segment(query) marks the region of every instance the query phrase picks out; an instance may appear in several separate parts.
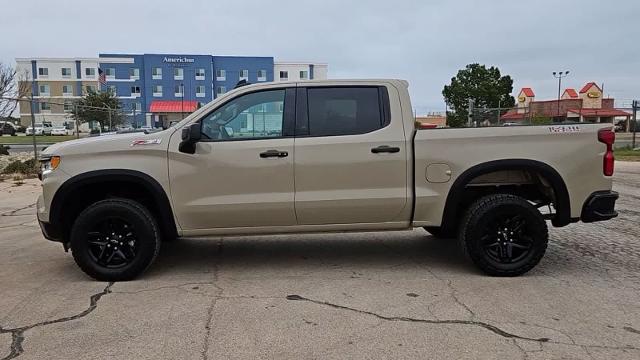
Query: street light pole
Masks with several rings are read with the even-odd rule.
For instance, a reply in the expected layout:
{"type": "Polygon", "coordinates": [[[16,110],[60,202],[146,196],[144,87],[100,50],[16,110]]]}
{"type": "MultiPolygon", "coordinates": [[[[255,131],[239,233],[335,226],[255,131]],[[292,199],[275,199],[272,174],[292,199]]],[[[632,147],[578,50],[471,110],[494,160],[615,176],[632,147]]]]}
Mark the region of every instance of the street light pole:
{"type": "Polygon", "coordinates": [[[560,106],[561,88],[561,84],[562,78],[568,76],[569,72],[570,71],[561,71],[559,72],[554,72],[552,73],[554,77],[558,79],[558,87],[557,108],[557,114],[559,118],[560,116],[560,106]]]}

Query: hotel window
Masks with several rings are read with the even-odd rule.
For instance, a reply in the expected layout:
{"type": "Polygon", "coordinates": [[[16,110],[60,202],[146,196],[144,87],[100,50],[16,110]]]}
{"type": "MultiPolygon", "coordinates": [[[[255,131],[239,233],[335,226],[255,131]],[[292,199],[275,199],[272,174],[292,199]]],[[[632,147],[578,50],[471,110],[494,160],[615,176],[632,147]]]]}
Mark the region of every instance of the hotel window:
{"type": "Polygon", "coordinates": [[[205,95],[205,86],[201,85],[197,85],[199,86],[196,86],[196,97],[204,97],[205,95]]]}
{"type": "Polygon", "coordinates": [[[135,102],[132,104],[132,108],[135,109],[136,112],[141,112],[141,103],[139,102],[135,102]]]}
{"type": "Polygon", "coordinates": [[[152,70],[152,79],[157,80],[163,79],[162,78],[162,68],[160,67],[153,67],[152,70]]]}
{"type": "Polygon", "coordinates": [[[154,85],[153,88],[152,92],[154,97],[162,97],[163,95],[163,90],[162,85],[154,85]]]}
{"type": "Polygon", "coordinates": [[[50,96],[50,86],[45,84],[43,85],[39,85],[39,95],[42,96],[50,96]]]}
{"type": "Polygon", "coordinates": [[[62,68],[61,70],[61,74],[63,78],[70,78],[71,76],[71,68],[62,68]]]}
{"type": "Polygon", "coordinates": [[[136,80],[140,78],[139,68],[130,68],[129,71],[129,78],[132,79],[136,80]]]}
{"type": "Polygon", "coordinates": [[[184,78],[184,69],[182,68],[177,67],[175,68],[174,69],[174,79],[177,80],[183,80],[184,78]]]}
{"type": "Polygon", "coordinates": [[[50,105],[48,102],[44,102],[40,103],[40,110],[44,111],[48,111],[51,110],[50,105]]]}
{"type": "Polygon", "coordinates": [[[139,86],[132,86],[131,89],[131,96],[137,97],[140,96],[141,91],[139,86]]]}
{"type": "Polygon", "coordinates": [[[280,71],[279,76],[280,80],[284,81],[288,80],[288,71],[280,71]]]}
{"type": "Polygon", "coordinates": [[[217,95],[221,95],[225,93],[226,91],[226,87],[224,86],[218,86],[216,89],[216,93],[217,95]]]}
{"type": "Polygon", "coordinates": [[[183,90],[183,86],[181,85],[175,85],[174,88],[174,96],[177,97],[183,97],[184,95],[183,90]]]}
{"type": "Polygon", "coordinates": [[[226,70],[222,69],[216,71],[216,80],[221,81],[225,81],[226,79],[226,70]]]}
{"type": "Polygon", "coordinates": [[[96,69],[94,68],[85,68],[85,75],[88,77],[95,77],[96,71],[96,69]]]}
{"type": "Polygon", "coordinates": [[[257,80],[260,81],[266,81],[266,70],[258,70],[257,75],[257,80]]]}
{"type": "Polygon", "coordinates": [[[39,68],[38,71],[38,75],[41,76],[48,76],[48,68],[39,68]]]}
{"type": "Polygon", "coordinates": [[[63,85],[62,89],[63,95],[64,96],[73,96],[73,87],[70,85],[63,85]]]}
{"type": "Polygon", "coordinates": [[[117,96],[117,92],[116,87],[115,85],[110,85],[108,86],[107,87],[107,91],[112,94],[112,95],[117,96]]]}
{"type": "Polygon", "coordinates": [[[240,70],[239,79],[240,80],[248,80],[249,72],[249,71],[245,69],[246,70],[240,70]]]}
{"type": "Polygon", "coordinates": [[[307,80],[308,78],[308,71],[303,70],[299,72],[300,79],[303,80],[307,80]]]}
{"type": "Polygon", "coordinates": [[[96,93],[97,91],[97,87],[94,85],[86,85],[85,88],[85,94],[92,93],[96,93]]]}
{"type": "Polygon", "coordinates": [[[111,79],[115,78],[115,68],[106,68],[105,71],[105,75],[107,78],[111,78],[111,79]]]}
{"type": "Polygon", "coordinates": [[[195,79],[198,80],[204,80],[205,78],[205,69],[203,68],[197,68],[195,72],[195,79]]]}
{"type": "Polygon", "coordinates": [[[64,112],[72,112],[73,110],[73,103],[70,101],[65,101],[63,107],[64,112]]]}

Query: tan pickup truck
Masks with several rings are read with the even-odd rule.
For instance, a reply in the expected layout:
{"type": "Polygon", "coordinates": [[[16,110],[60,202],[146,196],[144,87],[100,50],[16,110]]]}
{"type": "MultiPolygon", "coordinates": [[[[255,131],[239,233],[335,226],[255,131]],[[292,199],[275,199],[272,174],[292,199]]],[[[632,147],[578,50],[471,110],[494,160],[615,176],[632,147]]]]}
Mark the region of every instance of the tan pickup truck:
{"type": "Polygon", "coordinates": [[[435,237],[458,238],[465,252],[480,269],[489,275],[514,276],[530,271],[542,258],[548,243],[547,219],[557,228],[577,221],[590,222],[614,218],[617,193],[612,191],[614,133],[612,124],[569,124],[451,129],[422,129],[415,123],[406,82],[398,80],[345,80],[261,84],[240,87],[209,103],[169,129],[151,134],[134,133],[76,140],[53,145],[43,153],[41,177],[44,190],[37,203],[37,215],[45,238],[63,243],[83,271],[99,280],[125,280],[134,278],[150,266],[159,251],[162,241],[182,237],[246,234],[403,230],[423,227],[435,237]]]}

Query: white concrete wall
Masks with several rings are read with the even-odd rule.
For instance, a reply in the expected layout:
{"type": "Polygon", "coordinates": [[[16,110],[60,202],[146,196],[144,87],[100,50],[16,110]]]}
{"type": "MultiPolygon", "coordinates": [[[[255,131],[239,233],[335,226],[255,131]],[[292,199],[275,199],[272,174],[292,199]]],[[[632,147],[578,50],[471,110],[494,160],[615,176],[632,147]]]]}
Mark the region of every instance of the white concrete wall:
{"type": "MultiPolygon", "coordinates": [[[[300,62],[274,62],[274,82],[285,81],[280,79],[280,71],[288,71],[288,78],[286,81],[297,81],[302,80],[300,77],[300,71],[306,71],[309,78],[311,76],[311,72],[310,65],[314,64],[314,75],[313,79],[327,79],[327,65],[325,64],[306,63],[300,62]]],[[[303,80],[310,80],[308,78],[303,80]]]]}

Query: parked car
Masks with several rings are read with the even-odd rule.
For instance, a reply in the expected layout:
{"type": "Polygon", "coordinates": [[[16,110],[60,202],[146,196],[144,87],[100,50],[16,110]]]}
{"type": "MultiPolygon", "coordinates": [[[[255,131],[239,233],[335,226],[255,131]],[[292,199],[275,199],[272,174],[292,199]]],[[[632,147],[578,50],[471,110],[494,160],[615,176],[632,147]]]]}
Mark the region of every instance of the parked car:
{"type": "Polygon", "coordinates": [[[45,135],[52,135],[52,131],[53,127],[50,123],[43,123],[42,126],[42,134],[45,135]]]}
{"type": "Polygon", "coordinates": [[[35,131],[35,135],[43,135],[43,128],[41,124],[40,125],[36,124],[35,126],[35,130],[34,131],[34,127],[30,126],[26,128],[26,132],[25,130],[26,135],[33,135],[35,131]]]}
{"type": "Polygon", "coordinates": [[[51,130],[51,135],[69,135],[70,131],[68,130],[63,126],[56,126],[58,127],[53,127],[51,130]]]}
{"type": "Polygon", "coordinates": [[[5,135],[16,136],[17,130],[17,128],[13,123],[9,122],[0,122],[0,136],[5,135]]]}
{"type": "Polygon", "coordinates": [[[45,238],[61,242],[82,270],[97,280],[113,281],[133,279],[153,263],[163,240],[181,237],[287,233],[404,230],[423,227],[436,237],[451,238],[456,236],[476,267],[493,276],[516,276],[531,270],[543,257],[549,240],[546,220],[558,228],[577,221],[590,222],[608,220],[618,215],[614,208],[618,194],[612,190],[614,132],[611,124],[557,124],[533,126],[427,129],[415,123],[407,83],[399,80],[335,80],[247,85],[233,90],[169,129],[149,134],[134,133],[53,144],[42,153],[42,193],[37,201],[37,215],[45,238]],[[261,122],[248,121],[254,109],[275,109],[283,103],[283,111],[260,115],[261,122]]]}

